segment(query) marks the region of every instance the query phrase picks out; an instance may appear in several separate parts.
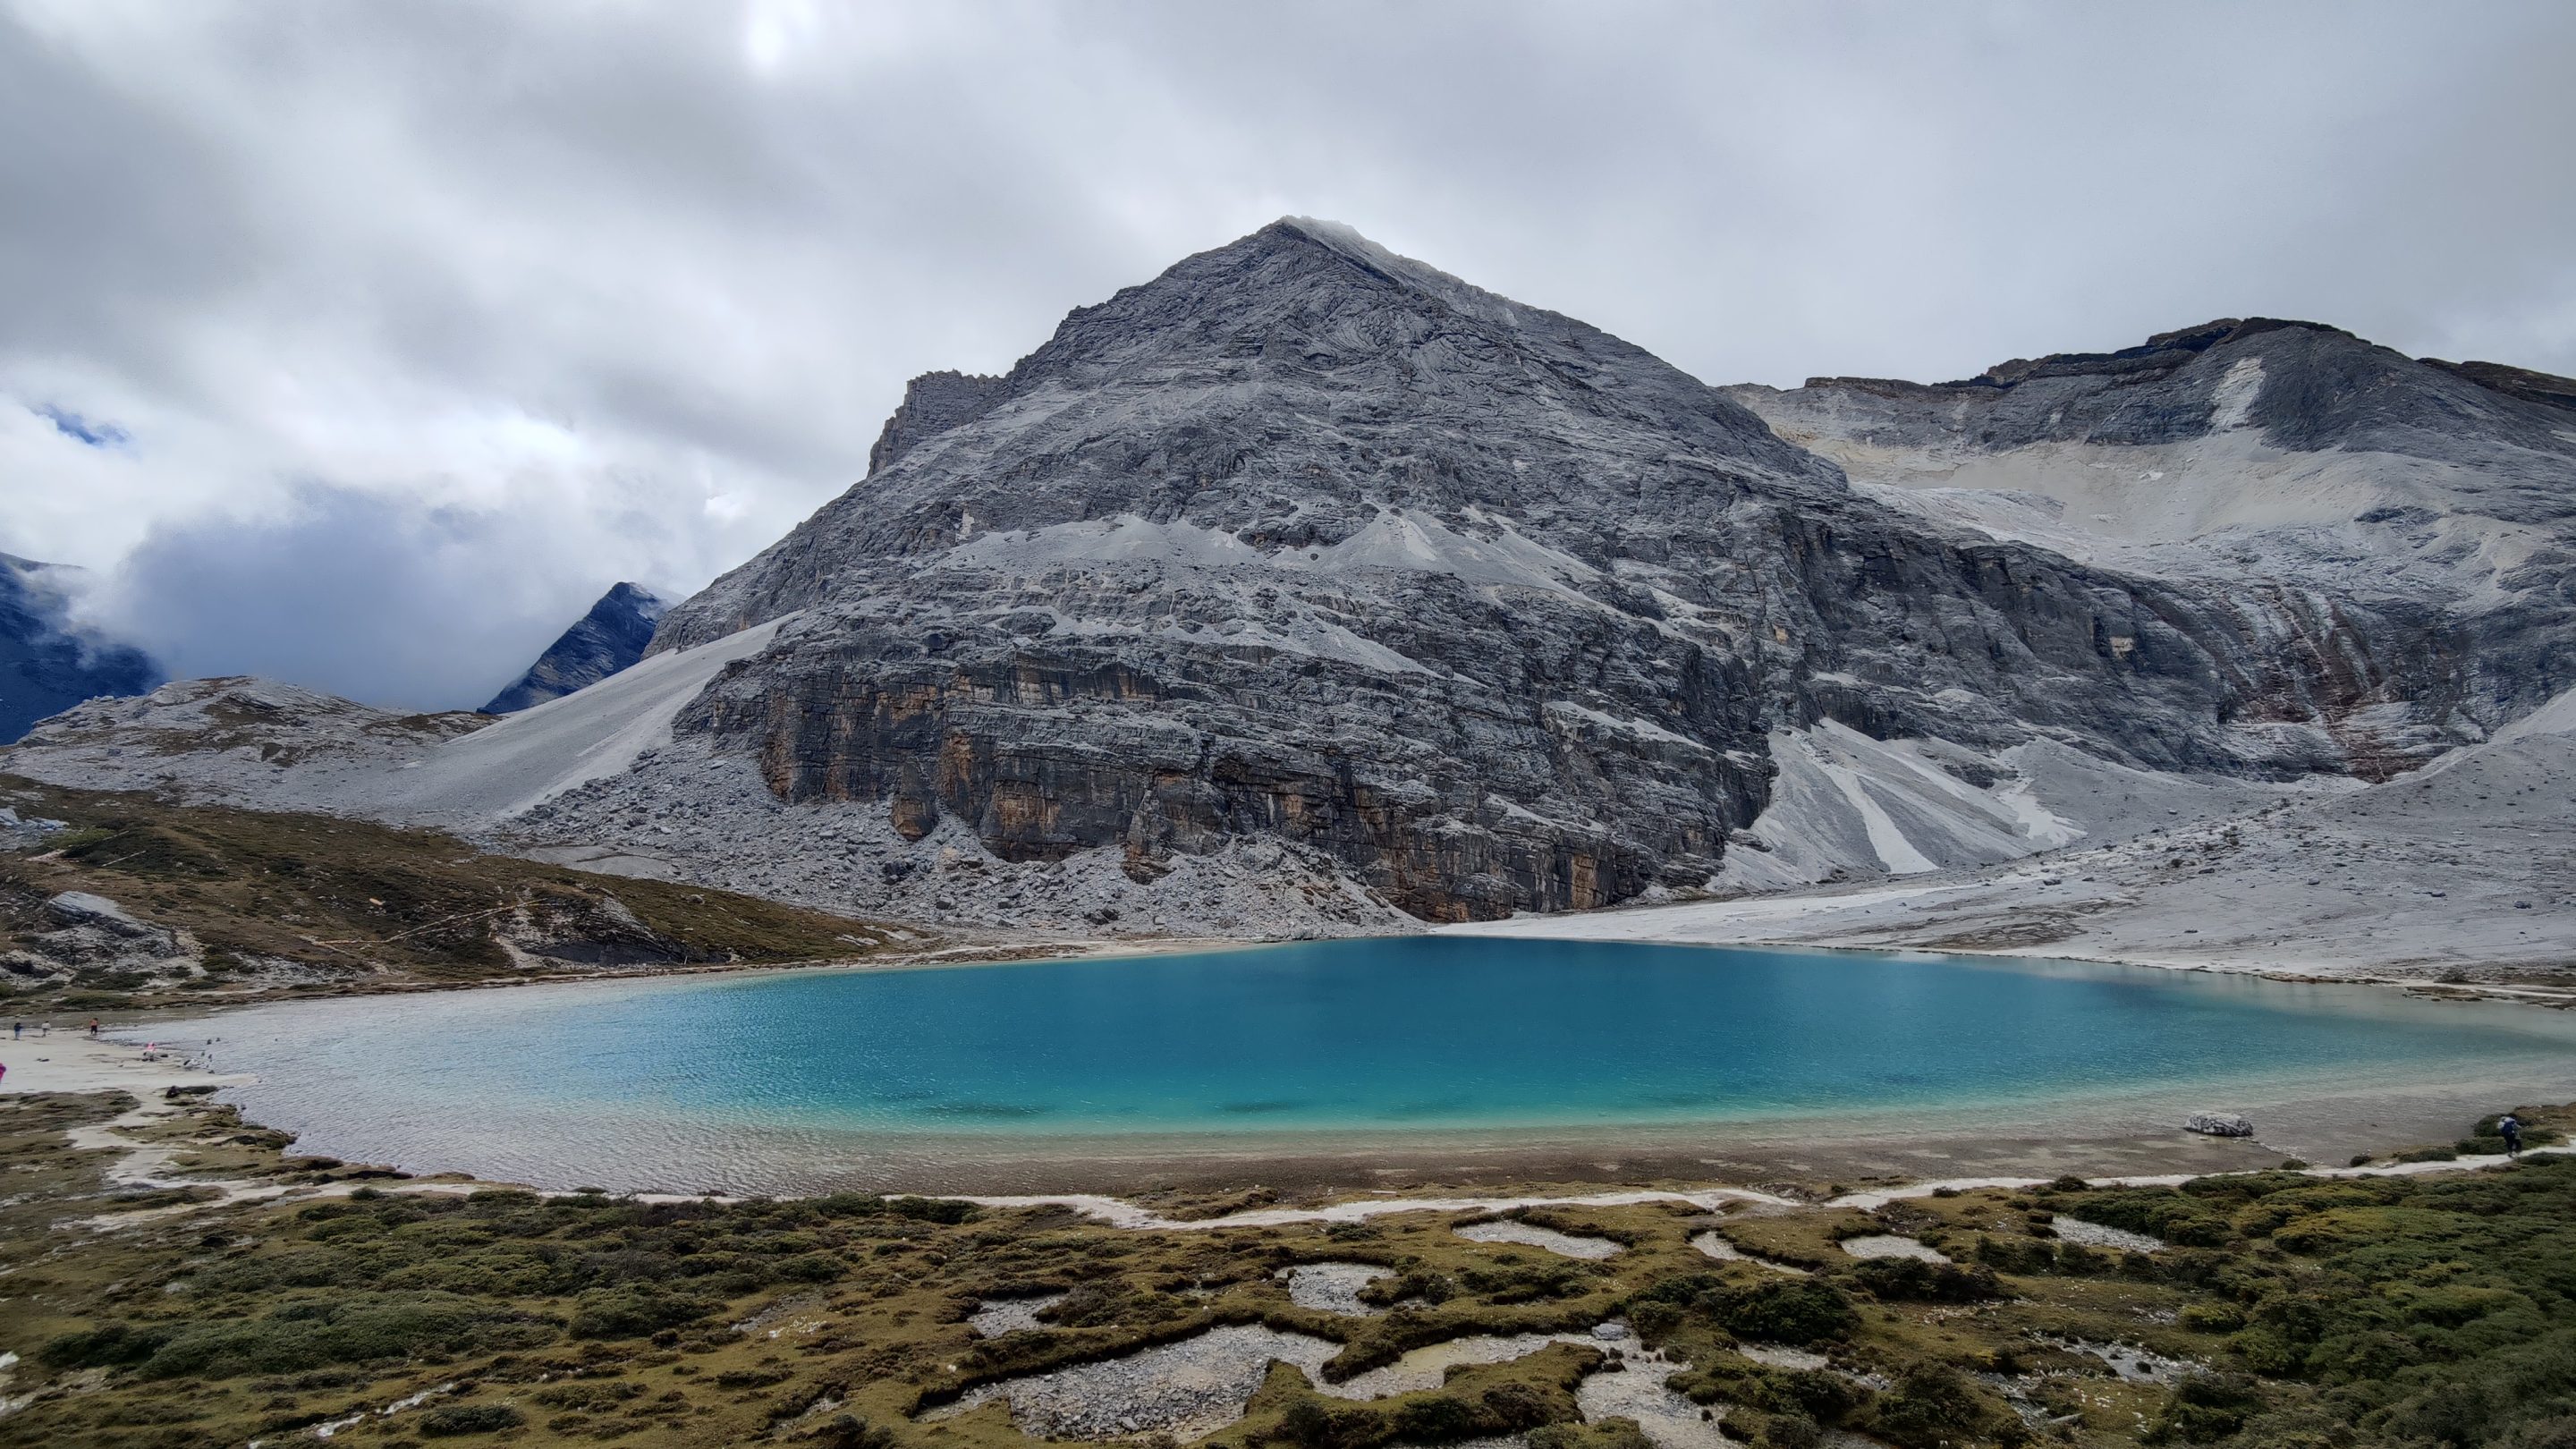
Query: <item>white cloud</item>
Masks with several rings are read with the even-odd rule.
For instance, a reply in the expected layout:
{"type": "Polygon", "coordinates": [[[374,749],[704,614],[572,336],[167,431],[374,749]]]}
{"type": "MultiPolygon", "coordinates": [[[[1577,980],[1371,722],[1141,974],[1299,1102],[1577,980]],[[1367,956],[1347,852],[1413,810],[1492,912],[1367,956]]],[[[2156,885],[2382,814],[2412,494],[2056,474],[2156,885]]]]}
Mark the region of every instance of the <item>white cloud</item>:
{"type": "Polygon", "coordinates": [[[469,704],[466,681],[524,665],[470,653],[549,635],[618,576],[689,589],[762,546],[854,479],[906,376],[935,367],[1006,368],[1063,314],[1286,212],[1334,217],[1475,282],[1603,325],[1714,381],[1793,381],[1813,371],[1955,378],[2012,355],[2106,347],[2227,313],[2311,316],[2407,349],[2576,372],[2575,89],[2563,84],[2576,10],[2559,4],[1817,7],[1491,3],[1061,6],[1031,3],[169,7],[116,0],[0,0],[0,492],[0,550],[109,568],[125,558],[235,594],[187,600],[158,579],[131,580],[128,611],[193,668],[299,667],[310,684],[469,704]],[[536,612],[522,629],[424,630],[399,656],[461,693],[438,700],[371,664],[361,636],[454,592],[407,572],[366,607],[261,612],[257,578],[180,558],[186,548],[342,544],[361,518],[436,566],[536,612]],[[130,447],[91,448],[45,421],[48,407],[125,429],[130,447]],[[151,607],[236,619],[229,629],[145,617],[151,607]],[[317,636],[273,652],[252,628],[317,636]]]}

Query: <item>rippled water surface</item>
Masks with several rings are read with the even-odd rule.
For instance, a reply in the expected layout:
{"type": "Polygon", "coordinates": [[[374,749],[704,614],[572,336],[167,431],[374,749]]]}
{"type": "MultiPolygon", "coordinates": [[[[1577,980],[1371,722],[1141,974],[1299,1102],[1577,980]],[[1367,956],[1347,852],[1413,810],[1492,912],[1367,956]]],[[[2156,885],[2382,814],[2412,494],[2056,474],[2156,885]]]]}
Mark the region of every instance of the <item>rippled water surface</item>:
{"type": "Polygon", "coordinates": [[[774,973],[296,1003],[219,1017],[224,1068],[260,1074],[239,1096],[255,1119],[305,1132],[309,1148],[423,1167],[495,1167],[633,1159],[606,1147],[657,1144],[663,1180],[602,1185],[712,1186],[754,1151],[831,1158],[903,1143],[1024,1145],[1040,1139],[1485,1131],[1867,1118],[2210,1084],[2439,1075],[2462,1065],[2566,1067],[2576,1027],[2557,1012],[2416,1002],[2385,991],[2073,964],[1496,939],[1419,937],[970,968],[774,973]]]}

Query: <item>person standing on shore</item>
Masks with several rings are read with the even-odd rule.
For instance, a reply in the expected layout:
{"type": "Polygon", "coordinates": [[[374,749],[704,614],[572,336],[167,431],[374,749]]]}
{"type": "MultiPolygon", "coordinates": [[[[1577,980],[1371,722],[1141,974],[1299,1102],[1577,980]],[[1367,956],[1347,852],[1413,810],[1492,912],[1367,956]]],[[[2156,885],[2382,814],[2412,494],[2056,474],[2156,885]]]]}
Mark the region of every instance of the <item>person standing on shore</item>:
{"type": "Polygon", "coordinates": [[[2523,1128],[2517,1117],[2510,1113],[2501,1118],[2498,1124],[2498,1132],[2505,1142],[2508,1156],[2517,1159],[2522,1148],[2523,1128]]]}
{"type": "Polygon", "coordinates": [[[87,1032],[91,1039],[95,1039],[99,1036],[100,1026],[98,1019],[92,1018],[88,1024],[87,1032]]]}

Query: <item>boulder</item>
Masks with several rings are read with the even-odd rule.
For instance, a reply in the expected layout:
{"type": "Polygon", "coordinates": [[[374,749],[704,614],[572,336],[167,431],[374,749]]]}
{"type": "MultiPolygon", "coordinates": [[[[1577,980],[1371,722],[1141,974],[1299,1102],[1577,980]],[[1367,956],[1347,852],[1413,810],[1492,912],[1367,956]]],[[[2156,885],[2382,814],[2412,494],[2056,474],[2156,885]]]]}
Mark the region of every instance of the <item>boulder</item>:
{"type": "Polygon", "coordinates": [[[129,969],[159,969],[154,963],[186,955],[187,949],[173,931],[139,920],[114,901],[89,892],[64,892],[46,900],[45,911],[58,928],[32,939],[29,944],[44,956],[65,964],[122,964],[129,969]]]}
{"type": "Polygon", "coordinates": [[[2199,1134],[2223,1137],[2252,1137],[2255,1129],[2249,1119],[2240,1114],[2226,1113],[2195,1113],[2186,1120],[2185,1129],[2199,1134]]]}
{"type": "Polygon", "coordinates": [[[56,921],[67,927],[94,927],[118,936],[138,939],[164,933],[134,917],[112,900],[87,892],[72,891],[58,894],[46,900],[45,909],[56,921]]]}

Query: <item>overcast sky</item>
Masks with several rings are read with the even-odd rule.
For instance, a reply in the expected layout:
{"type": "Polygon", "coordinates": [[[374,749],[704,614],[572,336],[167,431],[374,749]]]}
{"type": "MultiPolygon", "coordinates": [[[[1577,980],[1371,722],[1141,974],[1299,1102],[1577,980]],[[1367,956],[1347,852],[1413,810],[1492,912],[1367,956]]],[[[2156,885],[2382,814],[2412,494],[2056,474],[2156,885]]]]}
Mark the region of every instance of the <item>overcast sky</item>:
{"type": "Polygon", "coordinates": [[[2219,315],[2288,315],[2332,322],[2409,352],[2576,370],[2576,4],[1403,4],[603,2],[396,5],[0,0],[0,550],[99,570],[90,607],[185,675],[253,671],[411,707],[477,704],[616,579],[685,592],[757,550],[853,480],[908,375],[939,367],[998,372],[1046,337],[1061,314],[1289,212],[1331,218],[1483,286],[1598,323],[1714,383],[1852,373],[1951,379],[2012,356],[2113,347],[2219,315]]]}

